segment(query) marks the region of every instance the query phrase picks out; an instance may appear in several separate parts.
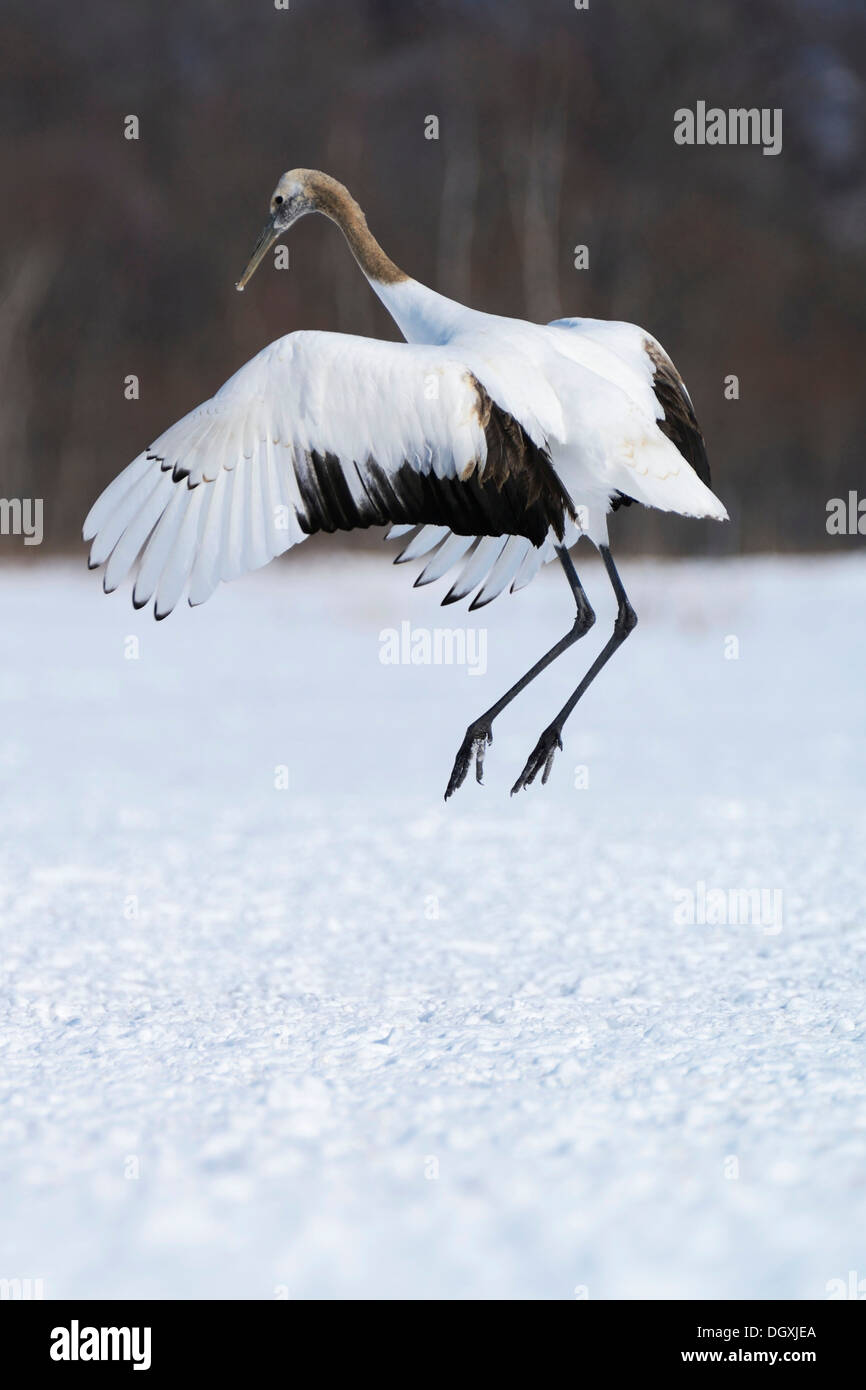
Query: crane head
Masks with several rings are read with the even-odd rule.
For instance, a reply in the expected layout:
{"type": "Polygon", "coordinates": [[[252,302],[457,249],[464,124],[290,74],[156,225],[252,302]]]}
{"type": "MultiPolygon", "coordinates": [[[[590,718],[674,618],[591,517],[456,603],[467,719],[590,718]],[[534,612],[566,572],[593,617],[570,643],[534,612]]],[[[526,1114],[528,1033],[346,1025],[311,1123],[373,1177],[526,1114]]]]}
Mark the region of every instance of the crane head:
{"type": "Polygon", "coordinates": [[[266,254],[275,243],[300,217],[317,210],[316,194],[310,177],[315,171],[295,169],[283,174],[275,188],[270,200],[270,216],[258,239],[245,269],[236,286],[237,290],[243,290],[266,254]]]}

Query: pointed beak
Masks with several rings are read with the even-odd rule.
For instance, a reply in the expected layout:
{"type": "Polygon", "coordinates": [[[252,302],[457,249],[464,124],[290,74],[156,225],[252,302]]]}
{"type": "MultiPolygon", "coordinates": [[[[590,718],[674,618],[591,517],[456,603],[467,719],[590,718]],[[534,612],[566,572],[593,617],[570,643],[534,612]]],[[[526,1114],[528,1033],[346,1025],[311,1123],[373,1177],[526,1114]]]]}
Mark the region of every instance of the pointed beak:
{"type": "Polygon", "coordinates": [[[241,277],[236,286],[237,291],[242,291],[273,244],[278,240],[282,230],[275,227],[275,214],[267,223],[257,241],[251,256],[241,277]]]}

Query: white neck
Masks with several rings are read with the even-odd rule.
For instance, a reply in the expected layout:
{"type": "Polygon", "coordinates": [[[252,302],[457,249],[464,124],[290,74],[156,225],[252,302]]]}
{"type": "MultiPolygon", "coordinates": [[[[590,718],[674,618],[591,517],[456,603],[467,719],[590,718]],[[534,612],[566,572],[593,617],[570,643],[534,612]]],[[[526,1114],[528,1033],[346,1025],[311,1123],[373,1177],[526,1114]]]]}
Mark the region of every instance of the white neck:
{"type": "Polygon", "coordinates": [[[361,270],[408,342],[439,344],[447,341],[455,330],[460,316],[465,313],[463,307],[409,278],[386,254],[369,229],[362,209],[344,186],[327,174],[314,170],[297,171],[310,199],[311,209],[322,213],[339,226],[361,270]]]}
{"type": "Polygon", "coordinates": [[[456,330],[460,319],[466,312],[464,306],[432,290],[415,280],[408,278],[398,282],[384,283],[366,275],[369,283],[397,325],[407,342],[440,345],[448,342],[456,330]]]}

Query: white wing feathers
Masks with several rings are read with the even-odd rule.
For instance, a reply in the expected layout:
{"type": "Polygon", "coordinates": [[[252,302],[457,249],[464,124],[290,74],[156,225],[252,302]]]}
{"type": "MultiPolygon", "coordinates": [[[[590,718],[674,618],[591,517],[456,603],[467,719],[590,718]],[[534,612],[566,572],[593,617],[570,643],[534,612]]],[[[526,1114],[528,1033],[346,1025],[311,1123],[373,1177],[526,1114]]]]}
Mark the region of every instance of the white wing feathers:
{"type": "Polygon", "coordinates": [[[139,608],[153,599],[157,619],[167,615],[186,592],[192,606],[205,601],[219,583],[261,566],[314,532],[389,524],[390,536],[407,538],[398,562],[428,557],[417,584],[430,584],[457,566],[457,577],[443,602],[454,603],[478,589],[472,607],[488,602],[505,588],[522,589],[554,554],[556,540],[572,546],[582,532],[596,539],[607,534],[605,515],[616,495],[657,508],[723,519],[728,514],[710,489],[705,449],[687,390],[658,342],[633,324],[564,318],[544,328],[495,319],[496,333],[470,327],[444,346],[389,342],[305,330],[277,340],[245,365],[208,401],[168,429],[106,488],[85,519],[84,538],[92,541],[90,567],[103,566],[106,593],[135,571],[133,602],[139,608]],[[574,507],[585,502],[588,519],[578,523],[574,507]]]}
{"type": "MultiPolygon", "coordinates": [[[[166,431],[106,488],[85,519],[84,538],[92,541],[90,566],[105,565],[104,589],[113,591],[137,565],[133,601],[138,608],[155,598],[155,616],[166,617],[186,590],[191,605],[203,602],[220,582],[261,566],[312,532],[394,522],[402,533],[423,525],[402,558],[414,558],[445,542],[425,573],[438,578],[484,531],[511,529],[535,484],[530,467],[485,479],[490,401],[466,363],[446,348],[376,341],[339,334],[300,331],[272,343],[234,375],[213,397],[166,431]]],[[[527,442],[538,428],[518,426],[527,453],[543,451],[544,440],[527,442]]],[[[546,512],[536,510],[534,539],[540,544],[547,532],[546,512]]],[[[536,546],[518,537],[514,560],[536,546]]],[[[471,569],[478,583],[485,575],[475,561],[471,569]]],[[[535,509],[551,505],[547,496],[535,509]]],[[[499,536],[497,556],[506,542],[499,536]]]]}
{"type": "Polygon", "coordinates": [[[633,323],[567,317],[547,325],[554,330],[557,352],[568,361],[578,433],[588,443],[595,437],[603,441],[596,472],[607,480],[610,492],[620,492],[648,506],[691,516],[727,520],[727,510],[708,485],[709,473],[703,441],[685,385],[658,341],[633,323]],[[696,468],[704,472],[705,482],[696,468]]]}

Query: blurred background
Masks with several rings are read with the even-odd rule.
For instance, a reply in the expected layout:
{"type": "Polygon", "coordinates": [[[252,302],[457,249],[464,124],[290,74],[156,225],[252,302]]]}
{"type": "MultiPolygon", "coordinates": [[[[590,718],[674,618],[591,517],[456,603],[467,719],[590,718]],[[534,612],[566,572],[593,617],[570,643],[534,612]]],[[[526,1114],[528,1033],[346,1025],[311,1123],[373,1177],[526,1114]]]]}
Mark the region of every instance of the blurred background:
{"type": "MultiPolygon", "coordinates": [[[[866,10],[852,0],[721,0],[706,6],[599,4],[579,12],[566,0],[332,0],[292,0],[289,10],[228,0],[150,0],[146,6],[6,0],[2,25],[0,170],[5,208],[0,265],[0,496],[44,497],[46,548],[75,548],[86,509],[103,485],[151,439],[207,396],[268,340],[301,327],[397,336],[333,227],[309,218],[292,233],[290,273],[261,274],[243,297],[233,289],[262,223],[272,185],[286,167],[321,166],[348,184],[388,252],[410,275],[477,308],[545,321],[566,313],[633,320],[658,335],[685,374],[708,440],[714,484],[733,515],[727,529],[648,513],[619,513],[617,545],[651,552],[839,549],[857,541],[826,534],[826,500],[857,486],[866,421],[862,352],[866,330],[866,100],[866,10]],[[702,100],[709,105],[784,108],[783,150],[774,158],[753,147],[676,146],[673,112],[702,100]],[[126,375],[140,378],[140,399],[124,399],[126,375]],[[123,138],[126,116],[138,116],[140,139],[123,138]],[[589,269],[574,269],[574,247],[589,248],[589,269]],[[426,116],[439,119],[439,140],[424,139],[426,116]],[[725,399],[725,377],[739,379],[739,400],[725,399]]],[[[33,558],[16,537],[1,537],[0,552],[33,558]]]]}

